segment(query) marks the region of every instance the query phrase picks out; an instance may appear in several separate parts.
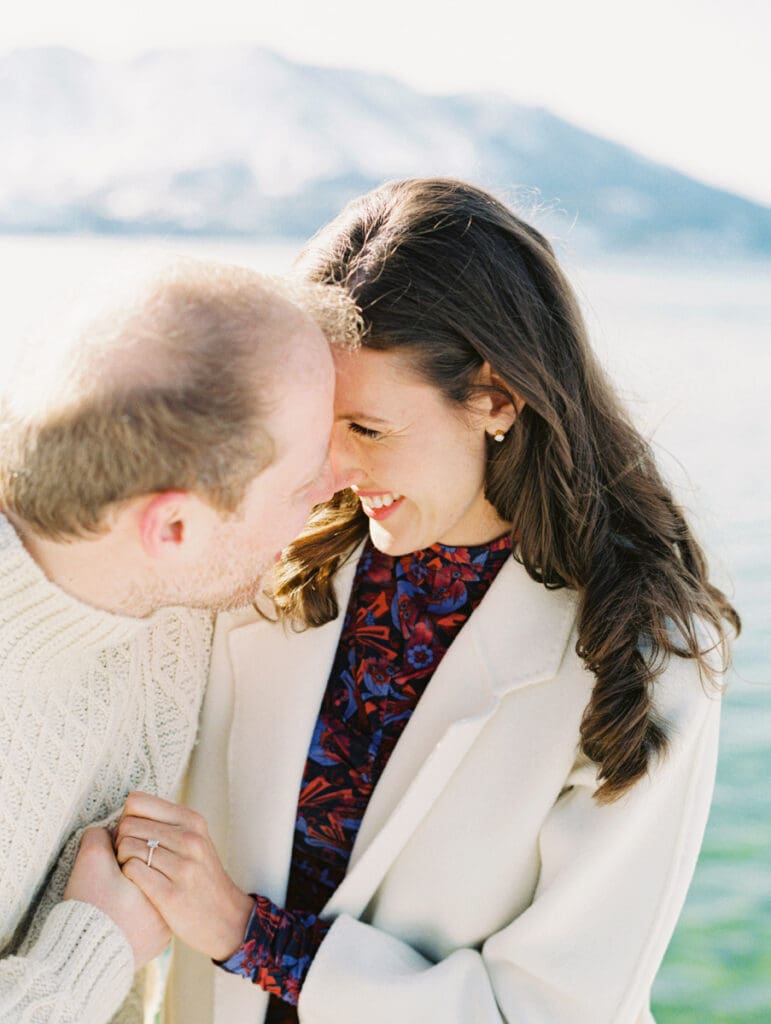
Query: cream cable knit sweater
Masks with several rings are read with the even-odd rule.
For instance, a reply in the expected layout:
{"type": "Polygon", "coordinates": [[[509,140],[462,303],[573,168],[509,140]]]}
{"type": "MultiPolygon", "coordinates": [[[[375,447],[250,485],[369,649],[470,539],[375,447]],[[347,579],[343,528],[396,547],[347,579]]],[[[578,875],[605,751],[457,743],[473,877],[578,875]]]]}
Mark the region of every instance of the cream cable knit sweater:
{"type": "MultiPolygon", "coordinates": [[[[207,672],[211,633],[208,614],[180,608],[162,610],[146,620],[121,617],[90,608],[53,586],[27,553],[9,522],[0,514],[0,1023],[5,1024],[106,1024],[129,993],[134,971],[131,949],[123,935],[107,916],[88,904],[61,900],[84,826],[114,818],[132,788],[171,797],[175,796],[196,733],[198,712],[207,672]]],[[[120,1020],[138,1019],[123,1012],[120,1020]]]]}

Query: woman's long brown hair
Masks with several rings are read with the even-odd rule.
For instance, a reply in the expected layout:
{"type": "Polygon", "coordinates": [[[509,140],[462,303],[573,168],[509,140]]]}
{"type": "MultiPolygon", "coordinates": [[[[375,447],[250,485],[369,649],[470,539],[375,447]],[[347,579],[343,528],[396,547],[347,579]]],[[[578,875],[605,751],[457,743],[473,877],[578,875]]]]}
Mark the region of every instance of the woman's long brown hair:
{"type": "MultiPolygon", "coordinates": [[[[724,595],[709,582],[705,557],[658,471],[650,447],[631,424],[590,347],[576,299],[546,239],[489,194],[461,182],[439,179],[395,181],[353,202],[308,244],[298,263],[299,272],[315,282],[342,284],[362,311],[365,347],[407,353],[416,371],[454,403],[466,404],[479,392],[475,380],[485,361],[525,404],[503,444],[489,444],[486,495],[503,519],[513,524],[515,556],[544,587],[571,587],[579,596],[577,652],[597,679],[581,725],[582,750],[600,769],[599,801],[614,801],[645,773],[652,757],[666,750],[666,732],[652,710],[655,682],[670,656],[694,659],[710,680],[716,678],[708,649],[719,645],[726,659],[728,626],[738,633],[739,617],[724,595]]],[[[367,533],[367,523],[352,492],[344,492],[316,510],[305,532],[287,551],[276,573],[275,598],[279,611],[297,625],[320,625],[339,614],[332,584],[335,571],[367,533]]]]}

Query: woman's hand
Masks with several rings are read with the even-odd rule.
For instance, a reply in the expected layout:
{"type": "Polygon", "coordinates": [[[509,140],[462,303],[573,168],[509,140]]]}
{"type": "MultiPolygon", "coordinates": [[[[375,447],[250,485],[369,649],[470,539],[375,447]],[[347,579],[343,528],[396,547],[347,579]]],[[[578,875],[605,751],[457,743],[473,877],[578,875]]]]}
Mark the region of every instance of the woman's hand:
{"type": "Polygon", "coordinates": [[[109,916],[123,932],[131,946],[136,967],[140,968],[160,954],[170,941],[171,933],[164,919],[138,888],[122,875],[116,860],[110,835],[106,828],[90,828],[83,833],[79,850],[63,897],[93,904],[109,916]]]}
{"type": "Polygon", "coordinates": [[[184,807],[141,792],[129,794],[116,831],[115,846],[118,861],[125,876],[137,886],[163,917],[173,932],[189,946],[216,960],[228,959],[241,946],[254,901],[239,889],[224,870],[202,816],[184,807]],[[146,864],[151,850],[147,840],[157,840],[158,844],[152,851],[151,864],[146,864]]]}

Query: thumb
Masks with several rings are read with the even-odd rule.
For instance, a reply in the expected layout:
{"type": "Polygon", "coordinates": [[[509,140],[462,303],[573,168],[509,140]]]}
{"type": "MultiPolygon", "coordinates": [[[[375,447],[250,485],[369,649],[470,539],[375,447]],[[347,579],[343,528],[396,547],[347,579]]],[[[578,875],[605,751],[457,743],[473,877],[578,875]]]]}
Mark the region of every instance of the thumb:
{"type": "Polygon", "coordinates": [[[105,871],[109,875],[120,870],[115,854],[111,835],[108,829],[101,827],[92,827],[85,830],[82,836],[77,859],[80,863],[83,869],[96,872],[103,876],[105,871]]]}
{"type": "Polygon", "coordinates": [[[92,853],[96,854],[108,851],[114,857],[111,835],[107,828],[99,827],[90,827],[84,831],[80,844],[80,850],[84,853],[92,853]]]}
{"type": "Polygon", "coordinates": [[[65,892],[65,899],[78,899],[100,905],[98,897],[101,891],[113,881],[116,874],[120,875],[120,869],[114,854],[109,833],[105,828],[92,827],[85,830],[81,837],[80,846],[65,892]]]}

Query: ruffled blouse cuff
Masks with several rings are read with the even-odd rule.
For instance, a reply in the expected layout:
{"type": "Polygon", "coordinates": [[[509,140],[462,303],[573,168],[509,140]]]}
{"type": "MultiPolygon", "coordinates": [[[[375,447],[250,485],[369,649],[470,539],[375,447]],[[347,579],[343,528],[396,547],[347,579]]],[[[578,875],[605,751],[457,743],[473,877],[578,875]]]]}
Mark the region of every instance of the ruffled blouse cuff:
{"type": "Polygon", "coordinates": [[[280,908],[265,897],[254,896],[255,904],[247,926],[244,941],[237,951],[225,961],[218,962],[218,966],[229,972],[247,978],[269,993],[293,1005],[297,1004],[302,986],[314,958],[332,923],[321,921],[316,914],[280,908]]]}

